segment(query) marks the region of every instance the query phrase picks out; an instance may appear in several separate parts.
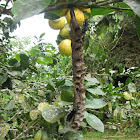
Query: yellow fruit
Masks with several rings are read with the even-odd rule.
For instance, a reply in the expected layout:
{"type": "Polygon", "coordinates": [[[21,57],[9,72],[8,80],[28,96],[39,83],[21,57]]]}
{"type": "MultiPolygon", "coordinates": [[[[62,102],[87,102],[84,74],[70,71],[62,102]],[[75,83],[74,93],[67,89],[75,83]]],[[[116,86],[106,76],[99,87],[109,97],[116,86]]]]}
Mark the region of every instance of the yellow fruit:
{"type": "Polygon", "coordinates": [[[61,41],[58,48],[59,48],[59,51],[62,55],[69,56],[72,54],[71,41],[70,39],[63,39],[65,40],[61,41]]]}
{"type": "MultiPolygon", "coordinates": [[[[83,12],[87,12],[89,15],[91,12],[90,8],[83,8],[81,9],[83,12]]],[[[84,15],[85,19],[88,19],[90,17],[85,13],[84,15]]]]}
{"type": "Polygon", "coordinates": [[[41,102],[38,106],[38,110],[42,111],[44,107],[50,105],[46,102],[41,102]]]}
{"type": "Polygon", "coordinates": [[[52,29],[57,30],[64,28],[65,22],[65,18],[63,16],[62,18],[54,20],[50,20],[48,21],[49,25],[52,29]]]}
{"type": "Polygon", "coordinates": [[[69,36],[70,34],[70,28],[68,23],[66,24],[65,24],[64,28],[60,30],[59,34],[64,37],[65,36],[69,36]]]}
{"type": "MultiPolygon", "coordinates": [[[[80,9],[76,8],[74,11],[76,17],[77,23],[78,21],[79,26],[83,24],[84,20],[84,14],[80,9]]],[[[70,12],[70,10],[69,10],[66,15],[67,22],[70,24],[71,17],[70,12]]]]}

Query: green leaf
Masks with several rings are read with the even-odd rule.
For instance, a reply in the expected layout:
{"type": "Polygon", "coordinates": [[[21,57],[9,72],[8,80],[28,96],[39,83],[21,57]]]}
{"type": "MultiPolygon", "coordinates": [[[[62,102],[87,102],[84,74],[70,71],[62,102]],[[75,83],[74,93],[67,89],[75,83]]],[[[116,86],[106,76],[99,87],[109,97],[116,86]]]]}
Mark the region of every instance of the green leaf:
{"type": "Polygon", "coordinates": [[[107,105],[107,103],[101,99],[93,99],[91,100],[86,100],[85,104],[86,108],[97,109],[102,108],[107,105]]]}
{"type": "MultiPolygon", "coordinates": [[[[130,8],[126,3],[122,2],[120,2],[119,5],[121,8],[130,8]]],[[[133,15],[133,11],[127,10],[122,10],[122,12],[126,13],[131,16],[133,15]]]]}
{"type": "Polygon", "coordinates": [[[56,85],[57,87],[61,86],[65,84],[65,79],[63,79],[58,81],[57,80],[56,85]]]}
{"type": "Polygon", "coordinates": [[[88,124],[93,128],[101,132],[104,132],[104,125],[101,120],[94,115],[89,113],[85,112],[85,117],[88,124]]]}
{"type": "Polygon", "coordinates": [[[48,122],[52,123],[56,122],[64,115],[64,111],[63,108],[57,107],[53,105],[49,105],[45,107],[44,107],[42,111],[42,117],[48,122]]]}
{"type": "Polygon", "coordinates": [[[73,82],[71,80],[67,79],[65,81],[65,86],[73,86],[73,82]]]}
{"type": "Polygon", "coordinates": [[[29,52],[31,56],[32,55],[34,57],[39,55],[41,52],[40,50],[36,48],[32,48],[29,52]]]}
{"type": "Polygon", "coordinates": [[[6,81],[8,77],[7,75],[0,75],[0,87],[5,81],[6,83],[6,81]]]}
{"type": "Polygon", "coordinates": [[[72,102],[60,101],[58,104],[62,106],[72,105],[74,103],[72,102]]]}
{"type": "Polygon", "coordinates": [[[51,2],[51,0],[17,0],[19,1],[15,1],[13,6],[12,8],[12,12],[14,16],[14,21],[17,23],[18,22],[22,19],[24,19],[40,13],[46,8],[48,7],[48,6],[51,2]]]}
{"type": "Polygon", "coordinates": [[[18,61],[20,61],[20,54],[16,54],[15,56],[18,61]]]}
{"type": "Polygon", "coordinates": [[[21,59],[20,63],[21,61],[21,66],[25,68],[29,67],[29,57],[25,54],[20,54],[20,61],[21,59]]]}
{"type": "Polygon", "coordinates": [[[106,95],[106,93],[105,93],[98,87],[93,87],[95,88],[90,88],[86,89],[87,91],[95,95],[106,95]]]}
{"type": "Polygon", "coordinates": [[[42,39],[45,34],[45,32],[41,34],[39,38],[41,39],[41,37],[42,39]]]}
{"type": "Polygon", "coordinates": [[[43,65],[52,64],[53,63],[53,59],[47,56],[43,56],[45,57],[38,57],[37,60],[38,63],[43,65]]]}
{"type": "Polygon", "coordinates": [[[125,85],[127,85],[132,82],[132,79],[129,77],[128,77],[125,82],[125,85]]]}
{"type": "Polygon", "coordinates": [[[113,9],[109,9],[99,8],[94,8],[92,9],[91,10],[91,14],[92,16],[99,15],[105,15],[110,13],[114,11],[113,9]]]}
{"type": "Polygon", "coordinates": [[[74,95],[73,91],[67,90],[63,90],[61,93],[61,100],[68,102],[73,102],[74,95]]]}
{"type": "Polygon", "coordinates": [[[137,16],[136,19],[136,25],[137,33],[140,41],[140,17],[137,16]]]}
{"type": "Polygon", "coordinates": [[[17,59],[13,58],[15,59],[10,59],[8,63],[9,63],[10,66],[13,66],[18,62],[17,59]]]}
{"type": "Polygon", "coordinates": [[[140,1],[138,0],[124,0],[125,3],[130,6],[130,7],[140,18],[140,1]]]}
{"type": "Polygon", "coordinates": [[[51,81],[53,80],[49,78],[48,80],[48,84],[55,89],[55,85],[53,81],[51,81]]]}
{"type": "Polygon", "coordinates": [[[94,78],[89,78],[85,77],[86,82],[87,80],[86,86],[94,85],[99,84],[99,82],[96,78],[92,77],[94,78]]]}
{"type": "Polygon", "coordinates": [[[7,73],[13,76],[18,76],[22,77],[22,73],[19,71],[7,71],[7,73]]]}
{"type": "Polygon", "coordinates": [[[46,12],[44,15],[45,20],[46,19],[55,20],[61,18],[55,14],[51,12],[46,12]]]}

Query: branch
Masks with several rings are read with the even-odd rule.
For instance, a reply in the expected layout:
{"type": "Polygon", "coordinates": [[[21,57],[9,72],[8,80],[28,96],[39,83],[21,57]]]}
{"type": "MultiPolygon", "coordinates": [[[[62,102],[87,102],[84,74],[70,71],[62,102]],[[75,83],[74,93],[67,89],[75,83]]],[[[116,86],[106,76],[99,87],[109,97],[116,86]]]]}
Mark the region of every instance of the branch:
{"type": "Polygon", "coordinates": [[[6,8],[7,7],[9,2],[11,1],[9,0],[6,2],[6,4],[4,8],[5,10],[6,8]]]}
{"type": "Polygon", "coordinates": [[[71,3],[63,4],[55,6],[48,7],[40,13],[43,13],[57,10],[61,10],[62,9],[75,7],[76,9],[76,7],[81,8],[102,8],[99,6],[105,6],[105,5],[117,3],[122,2],[122,0],[113,0],[115,1],[105,0],[107,1],[93,2],[88,3],[90,2],[84,2],[84,1],[76,3],[71,3]]]}
{"type": "MultiPolygon", "coordinates": [[[[129,8],[124,8],[114,7],[110,7],[98,6],[98,8],[108,9],[121,10],[126,10],[133,11],[129,8]]],[[[96,8],[97,8],[97,7],[96,6],[96,8]]]]}
{"type": "Polygon", "coordinates": [[[5,7],[0,7],[0,15],[3,14],[12,15],[11,8],[9,9],[5,9],[5,7]]]}

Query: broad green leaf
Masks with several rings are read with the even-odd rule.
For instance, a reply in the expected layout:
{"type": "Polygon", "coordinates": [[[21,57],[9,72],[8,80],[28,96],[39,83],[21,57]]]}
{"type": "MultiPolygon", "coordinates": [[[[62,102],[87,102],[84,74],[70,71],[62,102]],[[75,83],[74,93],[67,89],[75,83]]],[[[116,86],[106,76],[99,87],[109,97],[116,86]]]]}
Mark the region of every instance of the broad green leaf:
{"type": "Polygon", "coordinates": [[[129,77],[128,77],[125,82],[125,85],[127,85],[132,82],[132,79],[129,77]]]}
{"type": "Polygon", "coordinates": [[[53,105],[49,105],[45,107],[44,107],[42,111],[42,115],[44,119],[48,122],[53,123],[58,121],[64,114],[64,109],[59,107],[57,107],[53,105]]]}
{"type": "Polygon", "coordinates": [[[14,16],[14,21],[17,23],[18,22],[22,19],[24,19],[40,13],[46,8],[47,8],[51,1],[52,0],[19,0],[15,1],[13,6],[12,8],[12,12],[14,16]]]}
{"type": "Polygon", "coordinates": [[[105,15],[110,13],[114,11],[113,9],[108,9],[98,8],[94,8],[92,9],[91,10],[91,14],[92,16],[99,15],[105,15]]]}
{"type": "Polygon", "coordinates": [[[89,78],[85,77],[86,82],[87,80],[86,86],[94,85],[99,84],[99,82],[96,78],[92,77],[94,78],[89,78]]]}
{"type": "Polygon", "coordinates": [[[140,17],[137,16],[136,19],[136,25],[137,33],[140,41],[140,17]]]}
{"type": "Polygon", "coordinates": [[[60,101],[58,104],[62,106],[71,105],[74,103],[72,102],[60,101]]]}
{"type": "MultiPolygon", "coordinates": [[[[119,5],[121,8],[130,8],[126,3],[122,2],[120,2],[119,5]]],[[[126,13],[131,16],[133,15],[133,11],[127,10],[122,10],[122,12],[126,13]]]]}
{"type": "Polygon", "coordinates": [[[19,62],[20,60],[20,54],[16,54],[15,57],[19,62]]]}
{"type": "Polygon", "coordinates": [[[13,66],[18,62],[17,59],[13,58],[15,59],[10,59],[8,63],[9,63],[10,66],[13,66]]]}
{"type": "Polygon", "coordinates": [[[61,86],[65,84],[65,79],[61,79],[57,81],[56,84],[57,87],[61,86]]]}
{"type": "Polygon", "coordinates": [[[131,82],[131,83],[128,84],[128,90],[133,93],[134,92],[136,92],[136,85],[135,84],[131,82]]]}
{"type": "Polygon", "coordinates": [[[13,76],[18,76],[22,77],[22,73],[19,71],[10,71],[12,72],[8,71],[7,72],[7,73],[13,76]]]}
{"type": "Polygon", "coordinates": [[[5,81],[6,83],[6,81],[8,77],[7,75],[0,75],[0,87],[5,81]]]}
{"type": "Polygon", "coordinates": [[[85,118],[88,124],[93,128],[101,132],[104,132],[104,125],[100,119],[94,115],[87,112],[85,112],[85,118]]]}
{"type": "Polygon", "coordinates": [[[29,57],[25,54],[20,54],[20,62],[22,67],[25,68],[29,67],[29,57]]]}
{"type": "Polygon", "coordinates": [[[63,90],[61,93],[61,100],[68,102],[73,102],[73,99],[74,95],[73,91],[67,90],[63,90]]]}
{"type": "Polygon", "coordinates": [[[45,65],[51,63],[49,64],[53,63],[53,59],[49,57],[45,56],[43,57],[39,57],[37,58],[37,62],[40,64],[45,65]]]}
{"type": "Polygon", "coordinates": [[[87,91],[95,95],[105,95],[107,94],[103,92],[99,87],[94,87],[96,88],[90,88],[86,89],[87,91]]]}
{"type": "Polygon", "coordinates": [[[61,18],[55,14],[51,12],[46,12],[44,15],[45,20],[46,19],[55,20],[61,18]]]}
{"type": "Polygon", "coordinates": [[[140,1],[138,0],[124,0],[125,3],[130,6],[130,7],[140,18],[140,1]]]}
{"type": "Polygon", "coordinates": [[[29,52],[33,57],[37,56],[42,52],[40,50],[36,48],[32,48],[29,52]]]}
{"type": "Polygon", "coordinates": [[[73,82],[71,80],[67,79],[65,81],[65,86],[73,86],[73,82]]]}
{"type": "Polygon", "coordinates": [[[93,99],[91,100],[86,100],[85,104],[86,108],[97,109],[102,108],[107,105],[107,103],[101,99],[93,99]]]}
{"type": "Polygon", "coordinates": [[[29,57],[25,54],[20,54],[20,60],[23,61],[28,61],[29,59],[29,57]]]}

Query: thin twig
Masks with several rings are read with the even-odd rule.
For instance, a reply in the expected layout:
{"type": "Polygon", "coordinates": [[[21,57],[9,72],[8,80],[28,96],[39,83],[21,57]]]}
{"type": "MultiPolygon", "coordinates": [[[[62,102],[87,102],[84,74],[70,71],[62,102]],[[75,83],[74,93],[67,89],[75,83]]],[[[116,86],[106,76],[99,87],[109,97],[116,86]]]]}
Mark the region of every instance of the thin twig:
{"type": "Polygon", "coordinates": [[[6,6],[7,7],[9,2],[11,1],[9,0],[6,2],[5,8],[4,6],[4,10],[6,10],[6,6]]]}
{"type": "Polygon", "coordinates": [[[28,130],[34,127],[35,126],[31,126],[29,127],[22,132],[15,138],[12,140],[14,140],[18,139],[21,135],[24,135],[22,134],[28,131],[28,130]]]}
{"type": "Polygon", "coordinates": [[[110,51],[114,50],[114,49],[117,45],[122,36],[124,32],[124,30],[123,28],[123,32],[122,32],[120,37],[119,38],[116,42],[116,43],[112,49],[110,49],[110,51]]]}

